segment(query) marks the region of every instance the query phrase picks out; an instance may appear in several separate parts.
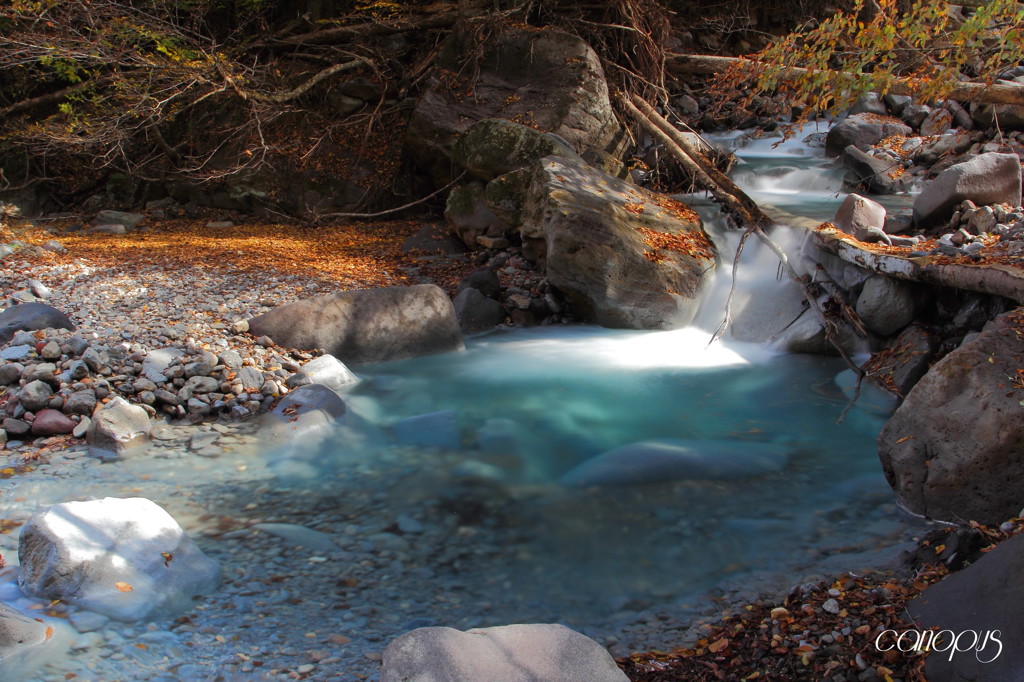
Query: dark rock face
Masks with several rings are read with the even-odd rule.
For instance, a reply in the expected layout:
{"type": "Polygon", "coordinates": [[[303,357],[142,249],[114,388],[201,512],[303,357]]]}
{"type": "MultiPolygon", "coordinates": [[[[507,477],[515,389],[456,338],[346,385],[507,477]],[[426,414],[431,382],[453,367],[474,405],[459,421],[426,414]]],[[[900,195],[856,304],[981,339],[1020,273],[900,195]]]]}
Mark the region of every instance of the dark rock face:
{"type": "Polygon", "coordinates": [[[406,149],[410,157],[440,186],[455,177],[452,148],[457,138],[478,120],[497,117],[522,122],[530,127],[559,135],[576,153],[590,148],[610,150],[623,142],[621,129],[613,113],[600,60],[590,46],[578,37],[555,30],[524,28],[506,28],[483,45],[477,43],[478,38],[471,31],[455,31],[444,44],[426,90],[418,102],[411,118],[406,139],[406,149]],[[458,76],[465,54],[482,47],[484,51],[478,77],[471,84],[458,76]],[[473,96],[464,96],[471,86],[473,96]]]}
{"type": "Polygon", "coordinates": [[[473,333],[485,331],[491,329],[504,320],[506,316],[504,308],[497,300],[490,298],[474,288],[468,287],[458,294],[453,301],[454,308],[460,325],[464,333],[473,333]]]}
{"type": "Polygon", "coordinates": [[[561,292],[583,319],[612,328],[665,329],[680,327],[692,321],[716,263],[715,249],[704,233],[698,216],[681,204],[657,198],[606,173],[566,159],[547,157],[537,166],[523,212],[521,231],[526,254],[545,266],[549,283],[561,292]]]}
{"type": "Polygon", "coordinates": [[[283,305],[250,321],[249,330],[255,336],[268,336],[280,345],[307,350],[321,348],[348,365],[394,360],[459,350],[464,347],[462,337],[452,304],[443,290],[433,285],[411,286],[349,291],[283,305]]]}
{"type": "Polygon", "coordinates": [[[887,480],[894,489],[898,502],[912,512],[945,521],[996,523],[1017,515],[1024,503],[1024,422],[1019,418],[1024,392],[1014,388],[1021,357],[1024,353],[1024,313],[1019,309],[998,318],[978,337],[966,343],[934,365],[907,395],[879,436],[879,454],[887,480]]]}
{"type": "Polygon", "coordinates": [[[934,651],[928,657],[925,669],[927,679],[934,682],[981,680],[1003,680],[1014,682],[1024,681],[1024,653],[1018,645],[1024,638],[1024,614],[1019,607],[1024,601],[1024,583],[1019,579],[1024,570],[1024,536],[1019,535],[1006,541],[981,557],[977,562],[926,589],[921,596],[908,604],[908,612],[923,630],[933,627],[946,632],[946,639],[937,649],[946,649],[953,638],[960,637],[955,650],[934,651]]]}
{"type": "Polygon", "coordinates": [[[957,205],[968,199],[979,205],[1005,203],[1015,206],[1020,205],[1022,184],[1020,159],[1014,154],[1002,154],[993,152],[980,155],[968,161],[952,165],[925,186],[914,202],[913,211],[915,225],[926,228],[945,224],[951,217],[957,205]]]}
{"type": "Polygon", "coordinates": [[[7,308],[0,315],[0,345],[8,343],[17,331],[24,330],[29,331],[49,328],[74,330],[75,326],[65,314],[47,304],[36,302],[29,302],[7,308]]]}
{"type": "Polygon", "coordinates": [[[839,156],[848,146],[852,145],[863,151],[876,144],[883,139],[895,135],[902,135],[906,136],[912,133],[911,127],[891,118],[868,113],[854,114],[831,128],[826,137],[826,155],[832,157],[839,156]]]}

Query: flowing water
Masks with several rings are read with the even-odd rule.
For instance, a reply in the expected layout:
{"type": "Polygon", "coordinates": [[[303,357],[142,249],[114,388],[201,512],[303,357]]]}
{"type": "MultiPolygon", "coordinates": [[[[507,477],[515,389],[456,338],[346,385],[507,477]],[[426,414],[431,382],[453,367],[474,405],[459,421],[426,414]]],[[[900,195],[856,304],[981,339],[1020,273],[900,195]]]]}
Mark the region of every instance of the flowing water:
{"type": "MultiPolygon", "coordinates": [[[[682,613],[708,591],[731,585],[780,588],[818,570],[842,571],[880,562],[913,530],[895,510],[876,455],[875,438],[894,404],[868,387],[842,423],[837,422],[850,394],[850,373],[838,359],[779,353],[766,346],[727,340],[707,345],[720,316],[729,268],[726,264],[694,327],[664,333],[553,326],[491,333],[467,340],[467,351],[359,368],[360,382],[347,398],[352,414],[334,439],[262,452],[245,460],[173,458],[106,466],[92,487],[76,482],[78,495],[122,493],[145,475],[155,483],[141,491],[187,520],[202,512],[252,514],[335,533],[346,557],[372,556],[358,576],[365,601],[383,601],[413,616],[381,620],[368,646],[378,647],[411,626],[430,624],[460,627],[557,620],[598,635],[616,635],[650,608],[682,613]],[[633,473],[606,476],[601,487],[570,485],[587,463],[613,450],[651,441],[687,448],[691,456],[684,467],[655,468],[642,484],[624,485],[633,473]],[[700,473],[720,466],[729,453],[746,453],[715,478],[700,473]]],[[[829,219],[841,199],[841,174],[808,145],[756,139],[738,150],[744,162],[734,176],[756,199],[814,219],[829,219]]],[[[268,547],[228,533],[219,543],[201,542],[205,550],[243,575],[265,559],[268,547]]],[[[752,243],[741,267],[740,293],[778,286],[775,259],[752,243]]],[[[22,494],[44,506],[68,496],[45,482],[23,487],[22,494]]],[[[654,636],[655,626],[631,646],[671,645],[671,633],[654,636]]],[[[736,236],[718,234],[722,253],[729,258],[736,236]]],[[[274,608],[303,610],[284,597],[274,608]]],[[[355,609],[351,593],[337,610],[355,609]]],[[[787,240],[794,250],[802,240],[795,234],[787,240]]],[[[366,623],[345,615],[339,624],[366,623]]]]}

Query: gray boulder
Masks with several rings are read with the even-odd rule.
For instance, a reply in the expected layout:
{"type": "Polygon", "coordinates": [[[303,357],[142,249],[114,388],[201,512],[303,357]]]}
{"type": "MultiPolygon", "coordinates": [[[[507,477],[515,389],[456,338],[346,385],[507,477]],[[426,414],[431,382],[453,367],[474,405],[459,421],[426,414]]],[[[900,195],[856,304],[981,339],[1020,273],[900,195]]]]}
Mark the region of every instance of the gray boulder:
{"type": "Polygon", "coordinates": [[[261,434],[268,441],[278,445],[302,440],[305,444],[322,439],[332,432],[338,421],[345,417],[347,410],[345,402],[336,392],[321,384],[308,384],[299,387],[285,396],[263,420],[264,430],[261,434]]]}
{"type": "Polygon", "coordinates": [[[992,152],[980,155],[964,162],[952,165],[927,184],[915,200],[913,206],[914,223],[919,227],[928,228],[947,224],[957,205],[968,199],[979,205],[1006,203],[1012,206],[1019,206],[1021,202],[1021,164],[1017,155],[992,152]]]}
{"type": "Polygon", "coordinates": [[[728,480],[752,477],[775,473],[784,469],[789,460],[790,448],[781,445],[735,441],[661,439],[628,444],[601,454],[583,463],[566,473],[561,479],[562,484],[571,487],[612,487],[660,483],[679,480],[728,480]]]}
{"type": "Polygon", "coordinates": [[[826,135],[826,155],[832,157],[839,156],[848,146],[852,145],[863,151],[875,145],[881,140],[894,135],[909,136],[912,132],[911,127],[896,119],[868,113],[859,113],[851,116],[831,128],[826,135]]]}
{"type": "Polygon", "coordinates": [[[893,391],[904,397],[925,374],[938,349],[939,341],[935,334],[925,327],[917,324],[912,324],[902,331],[883,355],[873,357],[865,367],[868,378],[874,383],[884,389],[893,391]]]}
{"type": "Polygon", "coordinates": [[[26,594],[46,599],[59,599],[119,620],[131,621],[178,613],[191,607],[193,597],[213,591],[220,583],[220,566],[204,555],[169,514],[156,504],[144,498],[108,498],[97,500],[57,504],[33,515],[23,528],[19,540],[18,554],[21,567],[18,584],[26,594]]]}
{"type": "Polygon", "coordinates": [[[75,326],[65,314],[46,304],[38,302],[29,302],[9,307],[0,314],[0,346],[9,343],[17,331],[30,331],[50,328],[74,330],[75,326]]]}
{"type": "Polygon", "coordinates": [[[1021,396],[1013,388],[1024,350],[1024,341],[1017,332],[1023,312],[1019,309],[999,317],[974,339],[961,345],[933,366],[911,390],[880,433],[878,447],[883,469],[899,503],[911,512],[940,520],[962,523],[973,520],[992,525],[1018,515],[1024,504],[1024,424],[1019,418],[1021,396]]]}
{"type": "Polygon", "coordinates": [[[596,642],[562,625],[552,624],[519,624],[470,630],[464,632],[445,627],[422,628],[405,633],[390,643],[384,653],[380,682],[480,682],[484,681],[519,682],[624,682],[628,680],[607,651],[596,642]]]}
{"type": "Polygon", "coordinates": [[[102,458],[123,456],[148,446],[151,425],[147,412],[140,406],[130,404],[121,397],[116,397],[94,413],[86,438],[91,454],[102,458]]]}
{"type": "Polygon", "coordinates": [[[435,285],[416,285],[412,286],[347,291],[284,305],[249,321],[249,332],[256,337],[267,335],[281,346],[310,350],[322,349],[348,365],[387,361],[460,350],[465,347],[452,304],[445,292],[435,285]]]}
{"type": "Polygon", "coordinates": [[[716,265],[716,249],[703,231],[699,217],[685,205],[647,192],[603,172],[568,159],[547,157],[537,166],[524,209],[521,230],[526,255],[544,266],[549,283],[560,291],[583,319],[614,328],[663,329],[681,327],[692,321],[716,265]]]}
{"type": "Polygon", "coordinates": [[[927,658],[924,672],[930,682],[944,682],[982,680],[998,680],[1012,682],[1024,681],[1024,654],[1016,644],[1024,640],[1024,617],[1019,606],[1024,600],[1024,584],[1020,579],[1024,566],[1024,536],[1018,535],[1007,540],[985,554],[973,564],[929,587],[919,597],[908,604],[907,611],[921,630],[951,631],[954,638],[959,636],[955,649],[948,648],[952,639],[947,631],[946,638],[927,658]]]}
{"type": "Polygon", "coordinates": [[[341,391],[358,383],[359,379],[340,361],[332,355],[326,354],[306,363],[285,382],[290,389],[309,384],[319,384],[336,391],[341,391]]]}
{"type": "Polygon", "coordinates": [[[486,331],[492,329],[506,318],[506,313],[501,303],[485,295],[475,288],[469,287],[459,293],[453,300],[453,306],[462,332],[468,334],[486,331]]]}
{"type": "Polygon", "coordinates": [[[134,229],[147,218],[144,214],[133,213],[113,210],[102,210],[97,215],[93,224],[100,225],[119,224],[130,230],[134,229]]]}
{"type": "Polygon", "coordinates": [[[913,321],[915,312],[915,298],[913,288],[909,283],[882,275],[875,275],[866,280],[856,303],[856,311],[868,330],[881,336],[888,336],[899,331],[907,326],[913,321]]]}
{"type": "Polygon", "coordinates": [[[512,227],[498,216],[488,204],[485,195],[485,187],[481,182],[475,181],[452,188],[447,198],[444,215],[453,230],[467,247],[478,248],[478,237],[503,237],[512,227]]]}
{"type": "Polygon", "coordinates": [[[886,219],[886,209],[881,204],[859,195],[851,193],[844,200],[837,211],[833,222],[837,228],[864,242],[876,242],[885,238],[884,228],[886,219]]]}
{"type": "Polygon", "coordinates": [[[537,31],[531,28],[505,27],[481,44],[474,29],[454,30],[442,47],[435,61],[436,67],[429,73],[427,85],[412,114],[406,136],[407,154],[441,186],[455,176],[452,148],[459,136],[478,120],[495,117],[519,121],[535,129],[553,133],[563,138],[576,153],[591,148],[617,151],[625,141],[609,100],[608,89],[599,57],[585,41],[574,35],[556,30],[537,31]],[[465,56],[480,49],[484,52],[476,63],[479,71],[472,83],[472,95],[465,96],[470,83],[459,81],[465,56]]]}
{"type": "Polygon", "coordinates": [[[486,184],[484,196],[488,206],[498,218],[514,228],[518,228],[521,222],[522,209],[529,187],[532,176],[532,168],[522,168],[497,177],[486,184]]]}
{"type": "Polygon", "coordinates": [[[964,132],[959,132],[952,134],[939,136],[933,139],[924,141],[913,153],[913,159],[915,163],[931,165],[943,157],[960,155],[968,151],[971,147],[974,141],[970,133],[964,132]]]}
{"type": "Polygon", "coordinates": [[[557,156],[579,159],[578,155],[568,143],[560,138],[511,121],[495,118],[488,118],[476,122],[463,133],[453,146],[453,161],[480,180],[489,181],[507,173],[532,165],[546,156],[557,156]]]}

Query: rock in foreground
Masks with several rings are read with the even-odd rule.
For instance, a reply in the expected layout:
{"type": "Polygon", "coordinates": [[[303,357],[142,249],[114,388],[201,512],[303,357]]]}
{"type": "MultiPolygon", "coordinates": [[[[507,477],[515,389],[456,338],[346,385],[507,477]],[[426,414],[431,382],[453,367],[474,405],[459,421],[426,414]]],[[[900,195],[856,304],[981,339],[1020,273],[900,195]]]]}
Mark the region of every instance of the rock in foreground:
{"type": "Polygon", "coordinates": [[[444,627],[421,628],[404,634],[390,643],[384,653],[381,682],[480,682],[487,680],[506,682],[624,682],[628,679],[605,649],[592,640],[564,626],[555,624],[521,624],[471,630],[464,632],[444,627]]]}
{"type": "Polygon", "coordinates": [[[143,498],[105,498],[98,500],[57,504],[33,515],[23,528],[19,541],[20,587],[27,594],[46,599],[59,599],[125,622],[161,616],[187,609],[195,596],[212,592],[220,584],[220,566],[200,551],[171,516],[155,503],[143,498]]]}
{"type": "Polygon", "coordinates": [[[7,309],[0,313],[0,345],[7,344],[18,330],[37,330],[49,328],[74,330],[75,326],[65,314],[47,304],[36,302],[29,302],[7,308],[7,309]]]}
{"type": "Polygon", "coordinates": [[[269,336],[278,345],[307,350],[321,348],[348,365],[390,361],[464,349],[461,331],[451,302],[443,290],[434,285],[410,286],[348,291],[284,305],[249,321],[249,332],[256,336],[269,336]]]}

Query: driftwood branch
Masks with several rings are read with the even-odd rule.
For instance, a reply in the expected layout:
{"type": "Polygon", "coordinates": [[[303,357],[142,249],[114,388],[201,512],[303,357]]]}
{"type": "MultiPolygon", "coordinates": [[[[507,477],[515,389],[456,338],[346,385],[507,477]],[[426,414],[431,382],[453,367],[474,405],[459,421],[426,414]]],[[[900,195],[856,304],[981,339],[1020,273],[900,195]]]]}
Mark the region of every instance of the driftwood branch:
{"type": "Polygon", "coordinates": [[[358,58],[345,62],[335,64],[320,71],[303,83],[291,90],[281,93],[267,94],[240,88],[233,81],[229,81],[239,94],[245,99],[261,102],[281,104],[300,97],[320,82],[338,73],[365,65],[370,65],[367,60],[358,58]]]}
{"type": "Polygon", "coordinates": [[[103,87],[114,81],[113,76],[105,76],[93,79],[53,92],[13,103],[4,109],[0,109],[0,121],[7,118],[58,104],[74,95],[92,88],[103,87]]]}
{"type": "Polygon", "coordinates": [[[371,219],[399,212],[412,207],[423,203],[431,199],[449,189],[457,183],[467,174],[464,170],[460,175],[451,182],[443,187],[419,199],[400,206],[373,213],[362,213],[346,212],[326,214],[317,216],[314,222],[318,222],[323,219],[332,218],[371,219]]]}
{"type": "MultiPolygon", "coordinates": [[[[947,97],[954,100],[965,101],[974,101],[991,104],[1001,104],[1024,105],[1024,85],[1002,81],[989,84],[966,81],[954,83],[947,97]]],[[[745,65],[752,69],[762,68],[766,65],[756,61],[738,58],[687,54],[669,54],[667,63],[670,69],[678,72],[704,74],[713,74],[722,73],[731,68],[745,65]]],[[[915,96],[920,89],[913,79],[900,78],[892,82],[883,94],[915,96]]],[[[797,79],[813,72],[808,69],[797,67],[789,67],[781,70],[780,76],[785,79],[797,79]]],[[[836,78],[843,78],[842,74],[836,72],[836,78]]]]}

